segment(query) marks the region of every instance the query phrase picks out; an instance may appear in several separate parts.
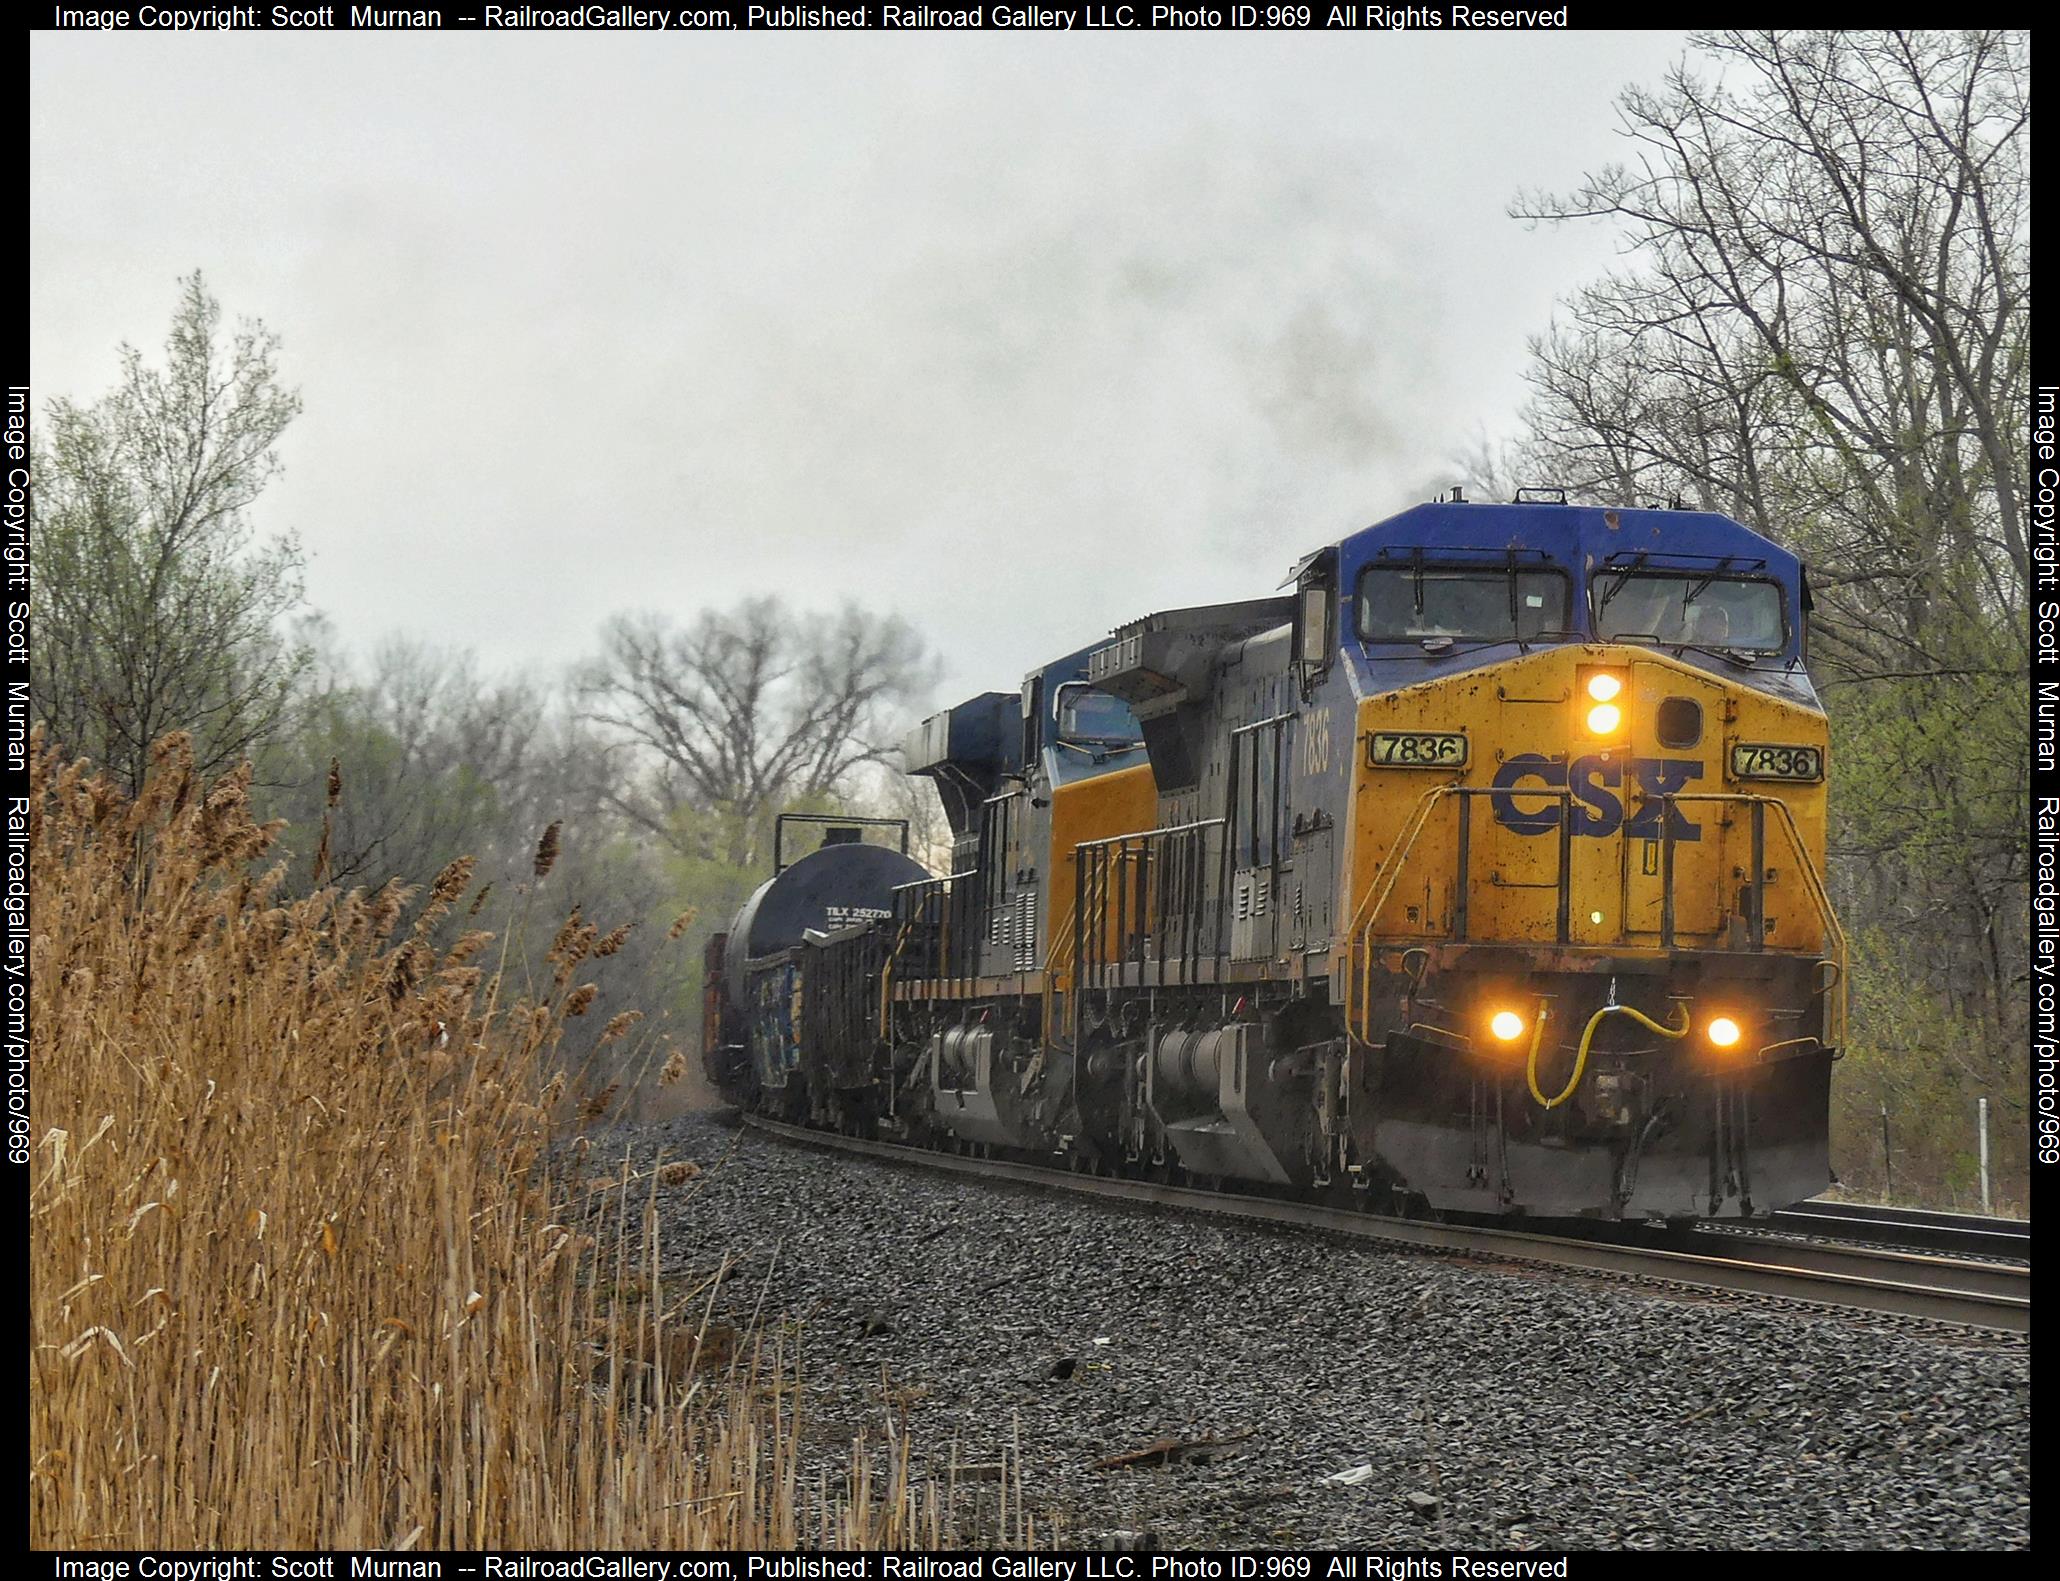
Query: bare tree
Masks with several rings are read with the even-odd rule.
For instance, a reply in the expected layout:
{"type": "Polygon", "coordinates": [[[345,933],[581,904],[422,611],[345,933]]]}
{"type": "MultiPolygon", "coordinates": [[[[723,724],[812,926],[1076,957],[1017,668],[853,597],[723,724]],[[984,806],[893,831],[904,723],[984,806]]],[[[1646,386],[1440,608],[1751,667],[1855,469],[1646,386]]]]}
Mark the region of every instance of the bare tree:
{"type": "Polygon", "coordinates": [[[748,862],[765,815],[789,803],[819,799],[839,790],[854,769],[886,760],[891,730],[930,681],[930,668],[921,638],[898,617],[876,617],[848,605],[834,616],[795,615],[774,598],[757,598],[726,612],[705,612],[683,629],[656,615],[620,616],[604,629],[602,656],[584,670],[579,689],[584,716],[604,729],[617,745],[618,780],[612,800],[622,814],[674,846],[701,853],[717,827],[727,861],[748,862]],[[720,815],[682,825],[682,809],[720,815]]]}
{"type": "Polygon", "coordinates": [[[396,877],[420,885],[454,856],[471,855],[486,872],[519,866],[543,826],[565,814],[563,793],[532,807],[530,793],[556,755],[539,742],[550,700],[536,684],[519,675],[488,681],[469,653],[442,651],[397,637],[382,644],[363,667],[350,665],[335,653],[324,655],[300,705],[300,729],[276,741],[261,759],[268,777],[283,788],[273,801],[290,824],[288,849],[297,855],[326,827],[322,880],[340,885],[396,877]],[[334,808],[326,806],[330,763],[335,762],[345,791],[334,808]]]}
{"type": "MultiPolygon", "coordinates": [[[[1905,584],[1896,635],[1917,652],[1874,654],[1880,668],[1902,670],[1942,658],[1924,645],[1932,589],[1990,612],[2021,606],[2029,565],[2019,514],[2028,346],[2028,48],[2021,33],[1726,33],[1694,41],[1728,74],[1710,82],[1684,64],[1657,94],[1631,89],[1620,103],[1636,159],[1592,175],[1570,196],[1528,195],[1512,211],[1533,221],[1607,217],[1625,223],[1641,266],[1581,294],[1572,305],[1573,329],[1537,341],[1538,437],[1564,467],[1598,480],[1703,496],[1784,537],[1810,530],[1842,557],[1867,560],[1870,581],[1905,584]]],[[[1852,631],[1875,624],[1873,607],[1852,631]]]]}
{"type": "Polygon", "coordinates": [[[1814,665],[1827,692],[1842,766],[1834,789],[1833,884],[1859,935],[1854,982],[1864,1040],[1856,1066],[1932,1095],[2021,1090],[2024,954],[2028,554],[2020,512],[2028,445],[2029,244],[2028,41],[2022,32],[1709,34],[1655,93],[1633,88],[1619,102],[1633,158],[1588,177],[1569,195],[1525,195],[1511,212],[1536,222],[1605,217],[1624,226],[1632,263],[1572,297],[1564,320],[1535,340],[1523,472],[1601,501],[1673,500],[1725,511],[1798,548],[1812,560],[1814,665]]]}
{"type": "Polygon", "coordinates": [[[31,517],[31,545],[37,572],[32,591],[31,699],[36,715],[67,749],[93,757],[133,791],[141,784],[152,742],[172,728],[192,732],[199,767],[214,774],[249,753],[280,720],[305,659],[278,635],[277,622],[300,599],[300,551],[290,534],[257,542],[247,512],[279,468],[274,446],[301,406],[297,395],[277,382],[275,337],[254,321],[222,340],[220,306],[197,273],[184,280],[161,369],[146,366],[140,352],[124,344],[117,388],[90,407],[59,399],[49,405],[49,443],[32,458],[37,485],[31,517]]]}

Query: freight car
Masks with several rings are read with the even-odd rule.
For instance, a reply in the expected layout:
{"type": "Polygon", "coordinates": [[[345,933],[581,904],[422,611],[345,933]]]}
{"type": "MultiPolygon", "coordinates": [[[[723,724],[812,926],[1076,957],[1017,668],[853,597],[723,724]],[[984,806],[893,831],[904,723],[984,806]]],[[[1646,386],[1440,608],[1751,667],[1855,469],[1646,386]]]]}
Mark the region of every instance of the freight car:
{"type": "Polygon", "coordinates": [[[1289,1192],[1343,1194],[1381,1209],[1641,1219],[1765,1215],[1827,1185],[1829,1072],[1843,1042],[1846,946],[1823,883],[1827,725],[1805,666],[1810,599],[1805,569],[1790,552],[1727,517],[1687,510],[1578,508],[1528,490],[1510,505],[1443,500],[1412,509],[1305,556],[1284,596],[1164,612],[922,723],[906,744],[906,768],[935,782],[953,833],[949,873],[932,877],[883,849],[847,896],[819,852],[769,882],[711,954],[705,1057],[732,1099],[818,1124],[929,1145],[1289,1192]],[[825,884],[821,918],[762,935],[767,907],[803,875],[825,884]]]}

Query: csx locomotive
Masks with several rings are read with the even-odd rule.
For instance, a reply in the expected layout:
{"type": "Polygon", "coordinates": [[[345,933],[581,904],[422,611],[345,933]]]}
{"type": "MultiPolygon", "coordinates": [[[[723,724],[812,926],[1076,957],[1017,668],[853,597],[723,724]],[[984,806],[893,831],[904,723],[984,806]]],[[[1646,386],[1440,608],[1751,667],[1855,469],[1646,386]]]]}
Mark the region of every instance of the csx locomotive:
{"type": "Polygon", "coordinates": [[[1646,1219],[1761,1215],[1826,1187],[1829,1074],[1843,1037],[1846,946],[1823,883],[1828,730],[1805,664],[1810,597],[1804,567],[1785,549],[1724,516],[1676,509],[1599,509],[1521,495],[1514,504],[1465,503],[1454,492],[1308,554],[1282,596],[1152,614],[1030,675],[1019,692],[988,692],[927,720],[908,738],[906,769],[934,781],[952,829],[950,872],[940,877],[850,829],[769,879],[709,952],[705,1054],[713,1078],[737,1103],[809,1123],[936,1146],[1280,1191],[1349,1193],[1379,1210],[1646,1219]]]}

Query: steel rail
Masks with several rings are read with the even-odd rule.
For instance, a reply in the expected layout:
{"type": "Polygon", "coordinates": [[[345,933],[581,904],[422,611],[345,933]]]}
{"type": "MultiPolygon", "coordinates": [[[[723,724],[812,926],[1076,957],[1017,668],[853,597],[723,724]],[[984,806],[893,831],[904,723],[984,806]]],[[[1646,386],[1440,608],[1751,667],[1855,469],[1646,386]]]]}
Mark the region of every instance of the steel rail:
{"type": "Polygon", "coordinates": [[[1815,1201],[1797,1204],[1774,1214],[1769,1222],[1773,1228],[1792,1232],[1974,1255],[2028,1259],[2030,1254],[2030,1221],[1899,1207],[1815,1201]]]}
{"type": "Polygon", "coordinates": [[[1803,1215],[1839,1215],[1895,1223],[1910,1222],[2029,1235],[2030,1221],[2026,1219],[1896,1205],[1871,1204],[1822,1199],[1800,1202],[1783,1211],[1803,1215]]]}
{"type": "Polygon", "coordinates": [[[1876,1246],[1788,1240],[1769,1233],[1765,1221],[1733,1220],[1696,1228],[1672,1242],[1670,1247],[1724,1258],[1738,1256],[1745,1247],[1752,1261],[1810,1272],[1851,1275],[1865,1279],[1886,1277],[1921,1285],[1942,1285],[2006,1297],[2029,1297],[2029,1267],[2023,1263],[1972,1262],[1911,1249],[1907,1244],[1876,1246]]]}
{"type": "Polygon", "coordinates": [[[1984,1282],[1997,1269],[1923,1257],[1873,1258],[1890,1276],[1857,1273],[1866,1251],[1849,1252],[1844,1269],[1766,1260],[1762,1244],[1754,1243],[1754,1259],[1608,1243],[1532,1232],[1402,1219],[1313,1203],[1242,1195],[1069,1171],[1013,1161],[970,1157],[831,1133],[747,1114],[744,1123],[771,1135],[821,1148],[970,1176],[1205,1214],[1331,1231],[1363,1239],[1461,1255],[1663,1281],[1724,1292],[1751,1294],[1923,1318],[1953,1324],[2022,1333],[2029,1333],[2028,1269],[2013,1295],[1984,1282]]]}

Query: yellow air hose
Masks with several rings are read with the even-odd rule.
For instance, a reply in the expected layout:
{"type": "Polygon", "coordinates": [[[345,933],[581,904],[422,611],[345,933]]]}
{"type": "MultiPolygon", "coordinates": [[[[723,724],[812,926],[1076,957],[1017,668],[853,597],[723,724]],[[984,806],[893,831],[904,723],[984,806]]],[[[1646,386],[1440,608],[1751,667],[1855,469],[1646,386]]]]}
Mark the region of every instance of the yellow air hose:
{"type": "Polygon", "coordinates": [[[1684,1037],[1690,1029],[1691,1019],[1685,1006],[1680,1006],[1680,1024],[1677,1028],[1662,1025],[1631,1006],[1611,1004],[1601,1007],[1588,1021],[1579,1043],[1575,1065],[1565,1087],[1555,1096],[1548,1098],[1538,1084],[1538,1062],[1547,1015],[1545,1007],[1541,1004],[1530,1049],[1527,1067],[1527,1079],[1532,1096],[1547,1111],[1561,1106],[1573,1095],[1581,1080],[1594,1036],[1601,1023],[1612,1014],[1627,1015],[1659,1035],[1672,1039],[1684,1037]]]}

